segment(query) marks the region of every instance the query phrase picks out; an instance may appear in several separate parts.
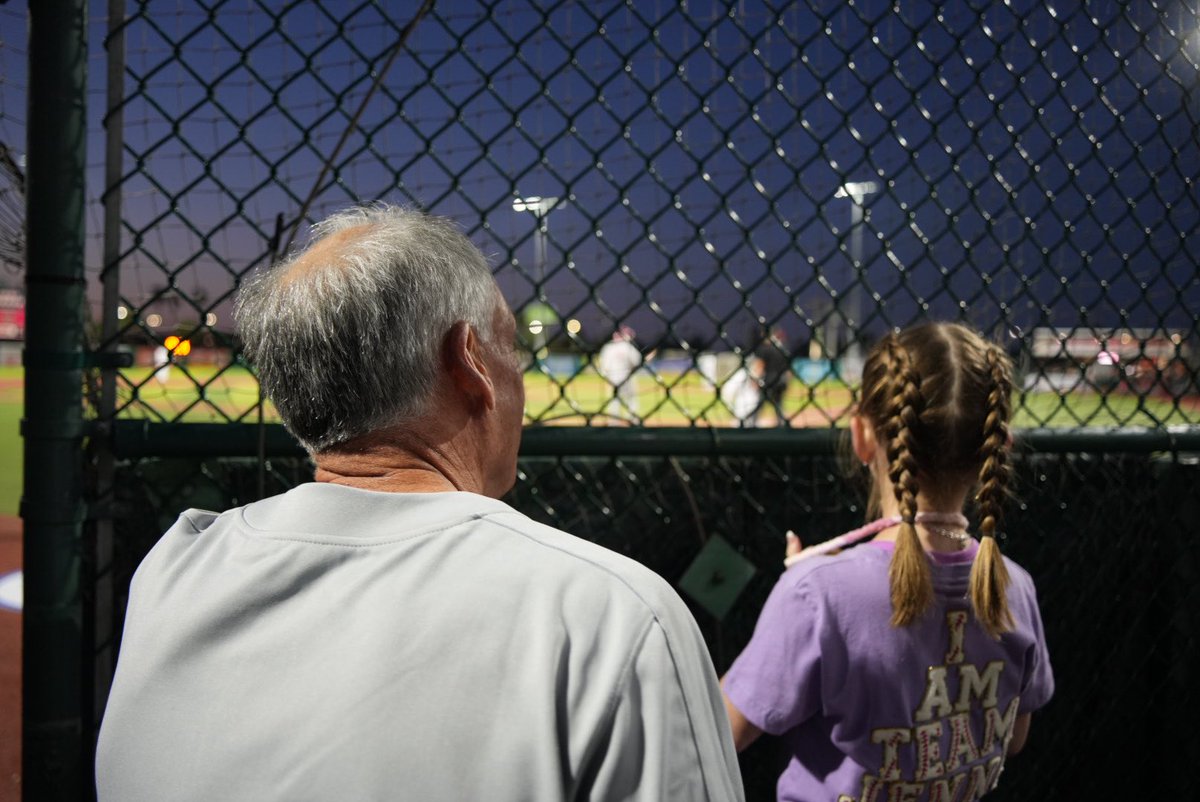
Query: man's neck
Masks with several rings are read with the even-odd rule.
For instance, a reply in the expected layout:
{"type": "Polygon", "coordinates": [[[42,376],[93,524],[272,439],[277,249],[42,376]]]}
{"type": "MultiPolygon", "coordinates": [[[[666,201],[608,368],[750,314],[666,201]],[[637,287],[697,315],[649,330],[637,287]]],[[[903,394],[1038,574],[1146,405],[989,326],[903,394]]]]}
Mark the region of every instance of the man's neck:
{"type": "Polygon", "coordinates": [[[396,469],[375,475],[344,473],[318,466],[314,476],[315,481],[353,487],[360,489],[384,492],[416,493],[452,492],[466,489],[456,485],[447,477],[433,469],[416,468],[396,469]]]}
{"type": "Polygon", "coordinates": [[[482,486],[452,443],[433,444],[404,433],[389,433],[368,436],[314,456],[316,481],[384,492],[420,493],[465,491],[481,493],[482,486]]]}

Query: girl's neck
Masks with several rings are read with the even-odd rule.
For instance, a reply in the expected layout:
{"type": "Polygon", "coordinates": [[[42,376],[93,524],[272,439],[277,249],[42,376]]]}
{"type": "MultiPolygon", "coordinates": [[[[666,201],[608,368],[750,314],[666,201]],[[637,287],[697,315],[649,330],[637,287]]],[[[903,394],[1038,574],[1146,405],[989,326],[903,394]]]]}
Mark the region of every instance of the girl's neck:
{"type": "MultiPolygon", "coordinates": [[[[972,479],[966,479],[960,483],[951,483],[955,486],[937,486],[917,493],[917,513],[954,514],[960,515],[973,485],[972,479]]],[[[917,534],[924,551],[961,551],[971,544],[969,540],[960,540],[946,535],[966,531],[966,523],[948,523],[942,520],[924,522],[917,520],[917,534]]],[[[880,517],[900,517],[900,502],[896,499],[894,487],[888,475],[883,456],[877,456],[876,462],[871,465],[872,490],[880,510],[880,517]]],[[[875,535],[875,540],[895,540],[901,532],[899,523],[875,535]]]]}
{"type": "MultiPolygon", "coordinates": [[[[969,537],[967,528],[956,523],[925,521],[918,519],[915,526],[923,550],[930,552],[941,552],[952,553],[962,551],[969,547],[974,540],[969,537]]],[[[900,531],[900,524],[895,524],[880,531],[872,540],[895,542],[900,531]]],[[[950,511],[924,511],[948,517],[957,514],[950,511]]]]}
{"type": "MultiPolygon", "coordinates": [[[[921,520],[923,514],[939,514],[943,516],[960,515],[966,500],[967,489],[959,493],[953,493],[935,498],[919,493],[917,500],[918,519],[916,523],[917,534],[924,550],[938,552],[959,552],[970,546],[970,540],[953,537],[968,530],[959,522],[931,516],[932,520],[921,520]]],[[[880,494],[880,518],[900,517],[899,502],[894,498],[889,482],[886,495],[880,494]]],[[[900,525],[896,524],[882,530],[872,539],[882,541],[895,541],[900,531],[900,525]]]]}

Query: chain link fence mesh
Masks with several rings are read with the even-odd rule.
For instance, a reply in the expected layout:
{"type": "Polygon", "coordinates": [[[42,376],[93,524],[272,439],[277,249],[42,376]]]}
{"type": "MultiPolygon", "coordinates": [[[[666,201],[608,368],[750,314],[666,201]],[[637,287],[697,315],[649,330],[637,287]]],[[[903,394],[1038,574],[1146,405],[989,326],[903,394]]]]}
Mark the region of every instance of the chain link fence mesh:
{"type": "Polygon", "coordinates": [[[243,420],[258,414],[257,386],[238,360],[228,304],[241,278],[304,237],[305,222],[347,203],[386,199],[453,217],[493,259],[498,280],[519,317],[529,357],[527,422],[828,426],[839,422],[853,399],[863,349],[884,330],[928,317],[963,319],[1006,343],[1022,367],[1021,425],[1188,425],[1200,419],[1197,387],[1198,251],[1187,243],[1200,221],[1198,125],[1199,21],[1195,4],[1094,4],[1061,8],[1030,2],[894,6],[887,2],[440,3],[423,15],[407,4],[270,4],[247,0],[214,5],[131,3],[109,37],[123,36],[123,93],[112,105],[123,117],[120,179],[105,191],[122,208],[117,260],[104,273],[120,286],[119,327],[105,347],[134,347],[140,367],[121,373],[116,415],[168,421],[243,420]],[[624,334],[637,348],[603,347],[624,334]]]}
{"type": "MultiPolygon", "coordinates": [[[[306,223],[348,203],[384,199],[455,218],[487,254],[518,318],[528,359],[526,424],[836,428],[854,402],[863,352],[884,330],[928,318],[965,320],[1008,346],[1021,374],[1018,426],[1192,431],[1200,420],[1200,256],[1193,242],[1199,224],[1200,10],[1195,3],[856,2],[464,2],[435,4],[218,2],[210,3],[126,2],[120,19],[94,14],[117,77],[104,115],[117,142],[102,202],[116,225],[89,238],[89,259],[107,291],[94,346],[128,355],[131,366],[97,372],[88,385],[89,415],[102,423],[273,423],[231,328],[230,302],[241,279],[303,240],[306,223]]],[[[1025,453],[1019,461],[1020,499],[1005,547],[1037,580],[1060,689],[995,794],[1000,799],[1134,798],[1192,790],[1188,768],[1200,753],[1187,713],[1198,705],[1189,680],[1200,669],[1196,555],[1185,540],[1195,513],[1196,464],[1186,455],[1141,455],[1025,453]]],[[[566,440],[552,456],[525,456],[510,502],[532,516],[635,557],[678,585],[703,548],[720,537],[755,571],[722,617],[689,598],[720,671],[744,644],[778,570],[784,528],[823,539],[862,522],[862,496],[831,456],[680,455],[613,457],[573,455],[566,440]]],[[[95,606],[99,664],[112,660],[129,577],[144,552],[183,507],[228,508],[310,479],[307,463],[276,448],[277,428],[261,426],[256,458],[136,455],[99,438],[92,483],[95,606]]],[[[769,740],[742,756],[749,798],[770,799],[781,761],[769,740]]]]}

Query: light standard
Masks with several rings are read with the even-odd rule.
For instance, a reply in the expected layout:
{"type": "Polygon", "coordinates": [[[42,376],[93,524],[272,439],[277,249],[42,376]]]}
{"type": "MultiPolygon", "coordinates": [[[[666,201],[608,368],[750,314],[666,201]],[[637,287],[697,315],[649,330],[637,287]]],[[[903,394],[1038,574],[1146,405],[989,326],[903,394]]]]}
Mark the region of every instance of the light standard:
{"type": "MultiPolygon", "coordinates": [[[[851,216],[850,252],[854,280],[847,292],[847,300],[850,324],[861,326],[860,296],[864,286],[864,266],[862,260],[862,240],[865,215],[864,202],[865,196],[879,191],[879,185],[873,181],[848,182],[839,187],[835,193],[834,198],[848,198],[852,199],[851,216]]],[[[848,373],[861,373],[861,349],[857,337],[850,331],[848,338],[849,342],[843,359],[851,366],[848,373]]],[[[835,315],[830,318],[836,320],[835,315]]]]}
{"type": "MultiPolygon", "coordinates": [[[[545,276],[545,264],[547,257],[548,213],[559,204],[559,198],[553,197],[531,196],[512,200],[512,209],[517,212],[531,212],[536,219],[535,238],[535,293],[538,298],[544,298],[541,286],[545,276]]],[[[535,360],[540,362],[549,337],[548,328],[551,322],[557,322],[557,317],[549,307],[541,304],[547,314],[539,314],[538,319],[529,321],[529,331],[532,336],[531,350],[535,360]]]]}
{"type": "Polygon", "coordinates": [[[550,211],[559,204],[559,198],[553,197],[530,196],[530,197],[515,199],[512,204],[513,210],[519,212],[526,211],[530,212],[535,216],[537,226],[535,230],[535,266],[537,281],[539,286],[544,277],[545,263],[547,255],[547,245],[548,225],[546,219],[550,211]]]}

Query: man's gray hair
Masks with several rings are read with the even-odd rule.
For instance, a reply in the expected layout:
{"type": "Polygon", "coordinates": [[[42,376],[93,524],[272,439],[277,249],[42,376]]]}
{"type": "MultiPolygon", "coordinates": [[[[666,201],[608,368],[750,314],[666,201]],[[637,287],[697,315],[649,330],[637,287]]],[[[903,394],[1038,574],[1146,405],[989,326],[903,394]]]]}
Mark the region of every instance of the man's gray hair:
{"type": "Polygon", "coordinates": [[[255,366],[266,396],[273,402],[288,428],[312,454],[378,429],[400,424],[429,412],[444,337],[455,321],[467,321],[484,339],[491,339],[495,299],[494,280],[484,255],[450,221],[409,210],[380,204],[341,211],[313,227],[309,245],[272,268],[257,273],[243,285],[236,300],[235,317],[246,355],[255,366]],[[327,260],[312,251],[323,239],[351,228],[363,229],[329,247],[327,260]]]}

